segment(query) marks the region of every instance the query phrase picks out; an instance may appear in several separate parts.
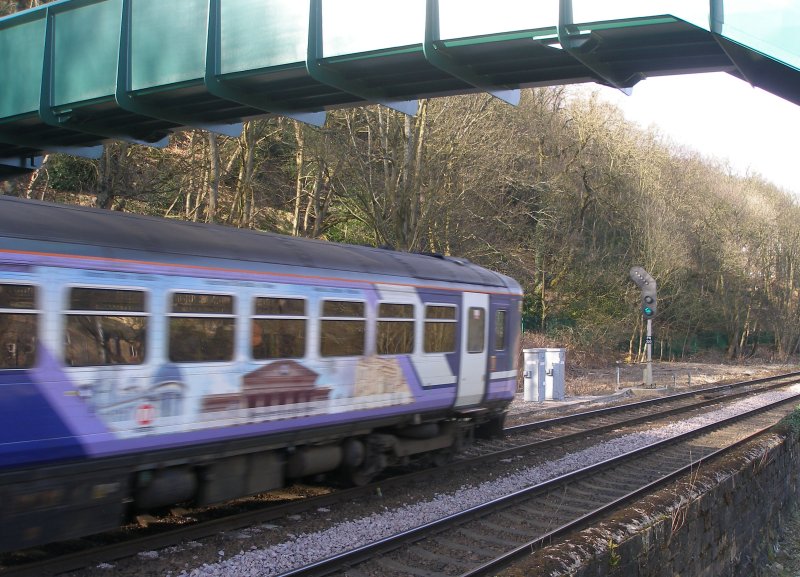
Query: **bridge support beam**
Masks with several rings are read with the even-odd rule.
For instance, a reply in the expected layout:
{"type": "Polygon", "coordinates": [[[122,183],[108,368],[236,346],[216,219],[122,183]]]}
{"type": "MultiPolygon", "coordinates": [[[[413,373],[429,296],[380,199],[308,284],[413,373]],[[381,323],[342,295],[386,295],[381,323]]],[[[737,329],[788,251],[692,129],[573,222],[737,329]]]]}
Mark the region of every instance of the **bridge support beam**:
{"type": "Polygon", "coordinates": [[[95,136],[99,139],[112,139],[161,148],[168,144],[168,137],[140,140],[118,132],[109,130],[102,126],[89,120],[78,118],[73,110],[69,109],[57,112],[53,101],[54,95],[53,83],[55,50],[54,46],[55,28],[55,16],[60,10],[64,10],[70,7],[68,3],[63,4],[58,3],[46,7],[43,69],[42,74],[39,108],[39,118],[46,124],[61,130],[70,130],[83,137],[87,134],[95,136]]]}
{"type": "Polygon", "coordinates": [[[288,111],[284,105],[272,101],[263,95],[254,97],[246,91],[235,87],[225,82],[221,75],[222,64],[221,60],[221,0],[210,0],[208,22],[208,33],[206,59],[206,67],[204,81],[207,91],[219,98],[234,102],[260,110],[266,113],[288,117],[313,126],[322,127],[326,120],[326,111],[314,112],[288,111]]]}
{"type": "Polygon", "coordinates": [[[737,73],[731,73],[753,86],[763,89],[800,106],[800,75],[786,75],[786,65],[754,49],[746,47],[730,38],[725,29],[725,17],[724,0],[711,0],[710,11],[710,33],[735,67],[737,73]]]}
{"type": "Polygon", "coordinates": [[[136,98],[131,89],[131,58],[132,54],[131,29],[131,0],[123,0],[118,65],[117,82],[115,94],[115,99],[118,105],[123,109],[133,113],[173,123],[178,127],[186,127],[205,130],[226,136],[237,137],[241,135],[243,127],[242,123],[222,124],[212,124],[200,122],[196,120],[184,118],[180,115],[156,105],[147,104],[136,98]]]}
{"type": "Polygon", "coordinates": [[[497,89],[491,79],[481,77],[475,74],[467,67],[459,64],[449,55],[445,44],[441,41],[439,13],[439,0],[427,0],[426,11],[426,22],[425,39],[423,45],[423,51],[425,58],[431,65],[448,74],[505,102],[515,106],[519,104],[520,98],[520,89],[497,89]]]}
{"type": "Polygon", "coordinates": [[[324,57],[322,30],[323,21],[321,0],[311,0],[311,6],[309,22],[308,47],[306,64],[309,75],[316,81],[352,95],[364,100],[365,104],[370,102],[380,104],[410,116],[415,116],[418,109],[418,100],[393,100],[385,94],[354,79],[347,78],[337,71],[326,65],[324,57]]]}
{"type": "Polygon", "coordinates": [[[559,10],[558,39],[563,49],[595,75],[599,82],[618,89],[627,95],[631,94],[633,85],[645,78],[641,73],[625,79],[618,78],[609,67],[591,54],[596,46],[595,41],[592,37],[590,32],[583,32],[577,28],[574,21],[572,0],[559,0],[559,10]]]}
{"type": "Polygon", "coordinates": [[[6,158],[0,158],[0,179],[17,176],[35,171],[41,166],[43,156],[30,156],[28,157],[6,158]]]}

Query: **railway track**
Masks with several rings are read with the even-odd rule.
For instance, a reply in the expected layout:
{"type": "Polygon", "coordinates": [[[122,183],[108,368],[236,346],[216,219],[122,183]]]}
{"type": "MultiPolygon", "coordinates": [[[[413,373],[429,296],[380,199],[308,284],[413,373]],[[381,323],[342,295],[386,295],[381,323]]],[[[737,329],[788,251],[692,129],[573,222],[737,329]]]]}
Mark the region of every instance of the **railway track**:
{"type": "Polygon", "coordinates": [[[631,403],[580,412],[568,415],[507,427],[503,438],[482,440],[467,448],[448,467],[458,468],[459,464],[466,467],[478,466],[483,462],[505,458],[538,450],[547,450],[551,447],[588,437],[602,435],[618,429],[628,429],[656,420],[703,410],[708,407],[746,397],[755,393],[779,389],[800,381],[800,371],[785,374],[707,388],[631,403]]]}
{"type": "MultiPolygon", "coordinates": [[[[586,412],[510,428],[508,441],[482,443],[482,449],[449,464],[447,468],[439,467],[433,474],[440,476],[444,474],[458,475],[460,470],[481,468],[489,463],[528,453],[553,454],[552,447],[565,446],[590,437],[597,437],[617,431],[617,435],[643,423],[670,417],[680,413],[689,413],[716,403],[727,402],[748,395],[785,386],[800,380],[800,374],[794,373],[759,380],[709,388],[639,403],[586,412]]],[[[374,496],[376,489],[388,493],[397,488],[429,483],[432,473],[429,469],[409,474],[380,480],[379,484],[312,497],[305,500],[229,516],[215,520],[182,527],[165,533],[132,538],[119,543],[97,547],[37,562],[3,567],[0,576],[52,575],[74,570],[87,565],[134,555],[143,550],[156,549],[242,527],[281,519],[310,510],[330,507],[336,503],[366,500],[374,496]]]]}
{"type": "Polygon", "coordinates": [[[800,393],[788,398],[669,439],[659,441],[543,483],[445,517],[419,527],[295,570],[283,573],[280,577],[307,577],[329,575],[352,577],[383,576],[475,577],[493,575],[501,568],[547,543],[580,528],[652,491],[765,432],[787,413],[786,407],[795,405],[800,399],[800,393]]]}
{"type": "Polygon", "coordinates": [[[592,435],[598,435],[624,427],[629,428],[656,419],[661,419],[703,409],[721,402],[727,402],[761,392],[779,389],[800,381],[800,371],[756,379],[700,389],[642,401],[587,411],[505,428],[506,438],[486,442],[470,448],[463,455],[465,459],[480,458],[484,455],[500,455],[504,451],[508,454],[530,450],[538,443],[546,445],[548,441],[555,440],[559,443],[592,435]]]}

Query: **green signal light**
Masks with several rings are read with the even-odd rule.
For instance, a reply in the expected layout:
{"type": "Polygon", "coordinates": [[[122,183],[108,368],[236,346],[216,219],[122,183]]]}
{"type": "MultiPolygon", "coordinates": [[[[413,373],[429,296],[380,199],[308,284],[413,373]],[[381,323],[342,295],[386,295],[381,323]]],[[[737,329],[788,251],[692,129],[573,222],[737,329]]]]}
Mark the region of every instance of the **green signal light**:
{"type": "Polygon", "coordinates": [[[647,316],[652,316],[653,312],[653,309],[650,307],[644,307],[643,310],[644,315],[647,316]]]}

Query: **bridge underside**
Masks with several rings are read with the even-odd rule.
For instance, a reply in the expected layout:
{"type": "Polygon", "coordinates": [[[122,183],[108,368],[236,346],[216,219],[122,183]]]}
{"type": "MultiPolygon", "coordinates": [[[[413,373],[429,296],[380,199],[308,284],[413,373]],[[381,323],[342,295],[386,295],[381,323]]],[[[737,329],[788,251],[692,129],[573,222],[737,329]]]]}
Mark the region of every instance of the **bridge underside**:
{"type": "Polygon", "coordinates": [[[727,72],[800,105],[800,8],[757,10],[744,0],[710,0],[707,6],[696,0],[597,2],[593,0],[493,0],[257,0],[65,0],[0,19],[0,178],[36,169],[44,152],[63,152],[90,157],[100,156],[103,142],[115,139],[160,146],[174,130],[198,128],[237,135],[244,120],[271,114],[288,116],[314,124],[323,124],[326,110],[376,103],[414,114],[417,99],[484,91],[514,104],[522,87],[594,82],[627,90],[646,77],[714,71],[727,72]]]}

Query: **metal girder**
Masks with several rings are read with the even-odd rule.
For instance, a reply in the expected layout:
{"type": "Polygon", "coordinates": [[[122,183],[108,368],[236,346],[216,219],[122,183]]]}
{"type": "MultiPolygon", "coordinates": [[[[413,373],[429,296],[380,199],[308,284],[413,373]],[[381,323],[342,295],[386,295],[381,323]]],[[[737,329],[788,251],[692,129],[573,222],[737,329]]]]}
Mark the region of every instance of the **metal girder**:
{"type": "Polygon", "coordinates": [[[753,86],[766,90],[800,106],[800,74],[787,74],[787,65],[778,61],[759,51],[746,46],[730,38],[725,29],[725,19],[724,0],[711,0],[709,25],[712,36],[736,68],[736,76],[753,86]]]}
{"type": "MultiPolygon", "coordinates": [[[[172,123],[177,127],[186,127],[200,129],[227,136],[237,137],[241,135],[243,127],[242,123],[224,124],[212,124],[199,122],[195,119],[183,117],[182,115],[136,98],[132,91],[131,80],[131,0],[122,0],[122,11],[117,80],[115,98],[120,107],[130,112],[172,123]]],[[[213,33],[209,29],[209,34],[213,33]]]]}
{"type": "Polygon", "coordinates": [[[323,23],[322,8],[322,0],[311,0],[311,6],[309,22],[308,47],[306,65],[309,75],[316,81],[353,95],[364,100],[364,104],[377,103],[410,116],[416,115],[418,104],[417,99],[404,101],[387,98],[385,93],[368,86],[358,80],[346,77],[330,66],[326,65],[323,48],[322,27],[323,23]]]}
{"type": "Polygon", "coordinates": [[[431,65],[452,76],[505,102],[515,106],[519,104],[520,98],[520,90],[509,88],[499,90],[493,84],[491,79],[477,75],[467,66],[457,63],[448,52],[446,45],[441,41],[439,15],[439,0],[427,0],[426,7],[426,22],[425,39],[423,45],[423,52],[426,59],[431,65]]]}
{"type": "Polygon", "coordinates": [[[163,147],[167,145],[167,138],[154,141],[136,139],[118,131],[112,130],[91,121],[77,119],[74,108],[55,112],[53,84],[55,50],[54,45],[54,17],[60,10],[64,10],[69,6],[66,2],[46,6],[46,19],[44,46],[44,55],[39,110],[39,116],[44,123],[56,128],[73,131],[80,134],[93,136],[100,140],[115,139],[148,146],[163,147]]]}
{"type": "Polygon", "coordinates": [[[43,156],[24,156],[26,157],[6,158],[0,158],[0,178],[7,177],[13,177],[32,172],[38,169],[41,165],[43,156]]]}
{"type": "Polygon", "coordinates": [[[724,0],[710,0],[710,10],[709,23],[711,34],[729,58],[736,68],[740,77],[752,86],[756,85],[750,78],[752,72],[750,67],[743,64],[742,59],[732,42],[723,36],[724,20],[724,0]]]}
{"type": "Polygon", "coordinates": [[[559,12],[558,35],[559,41],[563,49],[596,75],[599,79],[609,85],[618,89],[624,93],[630,95],[634,84],[645,78],[641,73],[625,79],[617,77],[613,70],[593,55],[595,48],[592,43],[591,33],[582,32],[576,28],[573,15],[573,0],[559,0],[559,12]]]}
{"type": "Polygon", "coordinates": [[[208,35],[204,83],[208,91],[219,98],[228,100],[260,110],[267,114],[272,114],[289,117],[304,123],[319,127],[324,125],[326,118],[326,112],[300,112],[287,110],[285,104],[275,101],[264,95],[253,96],[251,92],[234,86],[221,78],[221,0],[210,0],[209,12],[208,35]]]}
{"type": "Polygon", "coordinates": [[[93,159],[99,158],[102,155],[103,145],[85,146],[75,146],[56,144],[44,137],[39,137],[35,136],[31,137],[0,129],[0,142],[36,150],[68,154],[81,157],[93,159]]]}

